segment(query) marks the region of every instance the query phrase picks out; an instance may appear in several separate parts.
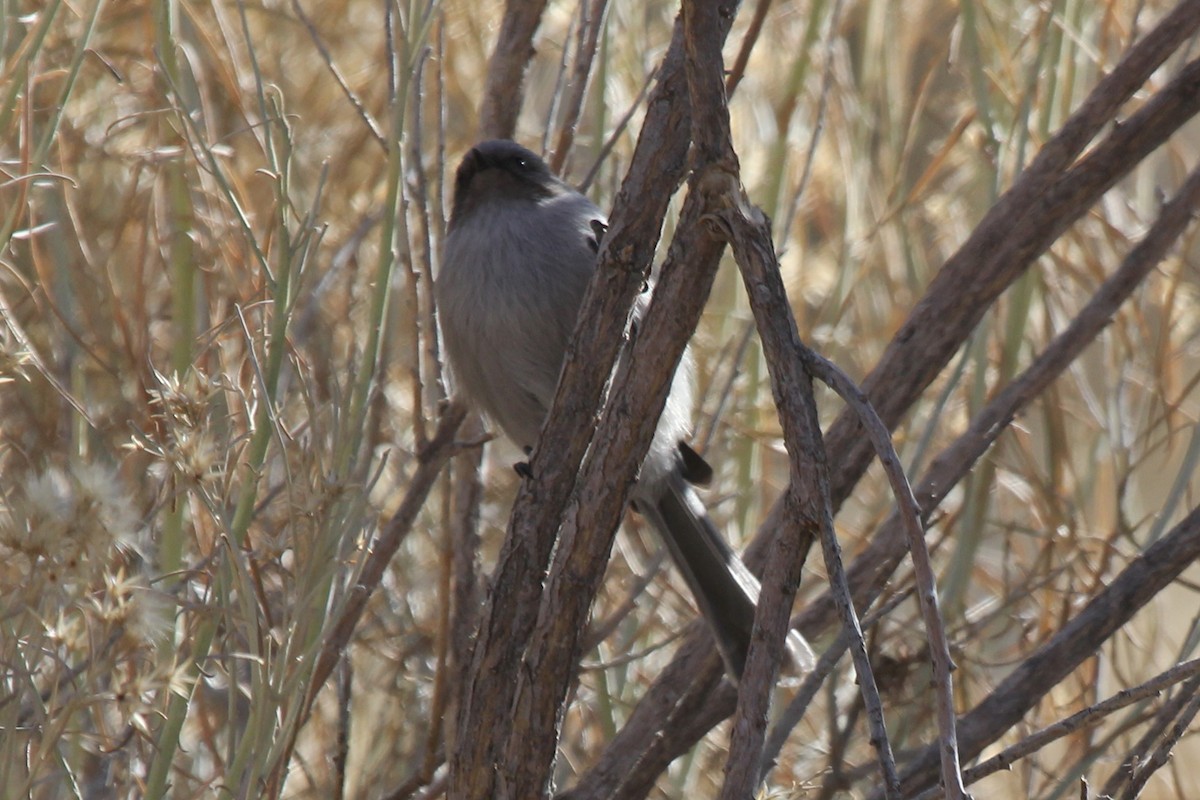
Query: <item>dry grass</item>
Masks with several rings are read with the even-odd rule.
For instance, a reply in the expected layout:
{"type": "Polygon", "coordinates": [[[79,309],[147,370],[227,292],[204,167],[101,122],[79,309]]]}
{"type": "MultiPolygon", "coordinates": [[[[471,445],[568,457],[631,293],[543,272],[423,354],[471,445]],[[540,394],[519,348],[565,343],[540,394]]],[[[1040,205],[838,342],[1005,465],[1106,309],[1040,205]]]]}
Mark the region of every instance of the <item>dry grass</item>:
{"type": "MultiPolygon", "coordinates": [[[[446,173],[475,136],[478,93],[501,7],[465,1],[391,8],[360,0],[266,4],[3,0],[0,54],[0,796],[41,798],[171,796],[335,796],[340,704],[331,683],[306,721],[302,701],[326,625],[342,608],[365,545],[396,504],[443,398],[427,292],[443,229],[446,173]]],[[[772,215],[802,336],[854,376],[867,373],[938,267],[1088,89],[1165,7],[1166,3],[846,2],[777,2],[730,107],[749,194],[772,215]],[[831,10],[841,7],[836,37],[823,44],[831,10]],[[811,177],[796,198],[820,123],[811,177]]],[[[1171,522],[1195,506],[1198,396],[1197,241],[1193,230],[1083,357],[999,441],[931,528],[964,711],[1171,522]]],[[[1193,125],[1122,182],[1003,298],[895,436],[907,465],[925,464],[1066,323],[1149,224],[1195,160],[1199,136],[1193,125]]],[[[437,762],[450,570],[447,479],[439,483],[356,632],[345,797],[378,797],[437,762]]],[[[750,316],[732,268],[719,279],[696,342],[707,453],[719,469],[712,504],[735,541],[749,536],[786,482],[787,464],[757,342],[738,349],[750,316]]],[[[563,732],[560,781],[587,767],[670,656],[669,638],[694,615],[676,577],[663,573],[589,657],[563,732]]],[[[1196,588],[1181,580],[1025,719],[1030,731],[1196,655],[1196,588]]],[[[598,67],[565,172],[579,181],[640,89],[669,39],[674,4],[620,2],[609,9],[598,67]]],[[[976,797],[1077,797],[1079,774],[1098,788],[1136,740],[1157,703],[1146,702],[980,783],[976,797]]],[[[869,788],[871,755],[856,714],[852,681],[844,666],[786,748],[770,797],[817,796],[830,766],[869,788]]],[[[872,633],[872,650],[894,667],[884,688],[894,746],[901,755],[929,738],[923,629],[909,601],[872,633]]],[[[551,3],[541,31],[518,138],[541,143],[578,4],[551,3]]],[[[595,619],[607,620],[656,561],[652,540],[620,537],[595,619]]],[[[845,550],[858,551],[891,509],[885,481],[873,469],[837,518],[845,550]]],[[[722,732],[661,778],[662,797],[707,797],[720,785],[722,732]]],[[[482,512],[485,565],[494,553],[516,482],[502,445],[492,449],[482,512]]],[[[1186,738],[1144,797],[1200,796],[1196,742],[1186,738]]],[[[605,206],[631,151],[640,111],[601,168],[591,194],[605,206]]],[[[823,588],[822,568],[812,558],[801,596],[823,588]]],[[[751,8],[730,37],[732,59],[751,8]]]]}

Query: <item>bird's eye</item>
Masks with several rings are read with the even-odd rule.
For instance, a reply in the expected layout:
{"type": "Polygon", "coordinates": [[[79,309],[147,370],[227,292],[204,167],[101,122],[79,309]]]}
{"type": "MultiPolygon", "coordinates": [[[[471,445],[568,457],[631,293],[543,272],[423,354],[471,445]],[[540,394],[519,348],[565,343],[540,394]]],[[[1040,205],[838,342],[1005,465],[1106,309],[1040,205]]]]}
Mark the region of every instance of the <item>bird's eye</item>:
{"type": "Polygon", "coordinates": [[[519,157],[515,159],[515,164],[519,169],[523,170],[527,170],[529,167],[529,163],[527,159],[519,157]]]}

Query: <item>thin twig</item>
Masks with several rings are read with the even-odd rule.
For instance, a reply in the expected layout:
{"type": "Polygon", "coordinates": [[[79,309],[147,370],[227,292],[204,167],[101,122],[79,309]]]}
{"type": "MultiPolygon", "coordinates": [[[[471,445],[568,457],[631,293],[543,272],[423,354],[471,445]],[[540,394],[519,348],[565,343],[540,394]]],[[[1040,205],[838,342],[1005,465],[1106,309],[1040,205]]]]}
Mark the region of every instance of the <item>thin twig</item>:
{"type": "MultiPolygon", "coordinates": [[[[1141,685],[1127,689],[1032,734],[993,757],[965,771],[963,777],[966,784],[972,784],[996,772],[1007,769],[1015,762],[1074,732],[1099,723],[1111,714],[1136,702],[1156,695],[1172,685],[1200,674],[1200,659],[1195,659],[1175,666],[1141,685]]],[[[932,800],[940,791],[937,787],[926,790],[915,800],[932,800]]]]}
{"type": "MultiPolygon", "coordinates": [[[[834,643],[823,653],[810,673],[806,675],[795,695],[780,714],[764,747],[759,783],[763,782],[775,764],[779,754],[791,733],[799,724],[812,701],[841,658],[849,648],[851,640],[849,632],[843,627],[834,643]]],[[[862,621],[862,631],[867,632],[910,596],[907,590],[897,594],[882,606],[864,617],[862,621]]]]}
{"type": "Polygon", "coordinates": [[[730,358],[728,374],[718,395],[717,406],[708,417],[703,432],[698,432],[696,450],[702,454],[706,453],[709,447],[732,394],[734,385],[737,379],[742,373],[741,366],[755,331],[754,325],[750,323],[745,323],[742,334],[738,338],[736,347],[730,358]]]}
{"type": "Polygon", "coordinates": [[[1121,800],[1131,797],[1136,797],[1137,792],[1129,793],[1134,785],[1144,763],[1148,760],[1147,754],[1161,739],[1172,723],[1180,714],[1184,706],[1195,693],[1200,676],[1188,680],[1179,692],[1165,702],[1154,715],[1138,740],[1123,757],[1118,767],[1110,776],[1100,791],[1100,797],[1117,798],[1119,790],[1121,800]]]}
{"type": "Polygon", "coordinates": [[[410,531],[438,475],[459,446],[454,437],[466,416],[466,408],[460,404],[450,403],[444,409],[433,436],[418,456],[417,466],[401,504],[375,540],[355,585],[351,588],[338,616],[328,630],[314,669],[305,705],[309,709],[346,647],[366,607],[366,603],[379,585],[390,561],[410,531]]]}
{"type": "MultiPolygon", "coordinates": [[[[1054,636],[1010,673],[988,696],[959,721],[960,750],[964,758],[971,758],[1018,722],[1022,715],[1082,662],[1093,657],[1100,646],[1200,556],[1200,512],[1199,508],[1189,513],[1175,528],[1135,559],[1054,636]]],[[[907,795],[918,793],[936,782],[938,753],[928,746],[914,758],[901,779],[907,795]]]]}
{"type": "Polygon", "coordinates": [[[347,777],[346,769],[350,744],[351,704],[353,681],[353,666],[350,659],[343,658],[338,661],[337,690],[337,710],[336,738],[332,759],[335,777],[334,782],[334,800],[341,800],[345,796],[347,777]]]}
{"type": "MultiPolygon", "coordinates": [[[[444,721],[446,743],[456,741],[461,695],[458,687],[463,686],[473,656],[474,634],[479,622],[483,589],[480,577],[480,512],[483,499],[483,447],[463,449],[452,460],[450,469],[453,481],[450,503],[448,542],[452,555],[452,582],[449,633],[450,653],[448,686],[453,688],[449,695],[444,721]]],[[[483,432],[483,424],[478,415],[472,414],[464,423],[462,430],[463,439],[478,438],[483,432]]]]}
{"type": "Polygon", "coordinates": [[[780,232],[779,241],[784,242],[790,238],[791,227],[797,215],[800,202],[809,184],[821,137],[824,131],[828,108],[828,102],[833,83],[836,44],[840,41],[838,35],[838,27],[843,4],[842,0],[834,0],[824,44],[825,62],[817,108],[808,145],[805,152],[805,160],[800,178],[791,196],[786,212],[783,216],[783,226],[780,232]]]}
{"type": "Polygon", "coordinates": [[[601,167],[612,151],[617,141],[624,132],[637,110],[645,100],[658,74],[656,69],[647,76],[639,93],[614,127],[612,131],[603,144],[592,165],[579,185],[579,191],[586,193],[595,179],[601,167]]]}
{"type": "Polygon", "coordinates": [[[726,94],[732,97],[743,76],[751,54],[758,40],[767,15],[770,9],[772,0],[759,0],[756,6],[750,22],[743,36],[740,48],[733,64],[729,69],[725,85],[726,94]]]}
{"type": "Polygon", "coordinates": [[[372,137],[386,154],[388,147],[386,138],[380,126],[348,83],[336,65],[330,52],[311,18],[306,13],[298,0],[292,0],[292,8],[306,29],[327,68],[359,117],[367,127],[372,137]]]}
{"type": "MultiPolygon", "coordinates": [[[[567,64],[570,53],[569,43],[571,39],[572,30],[577,29],[580,36],[583,35],[582,23],[586,10],[581,0],[578,14],[573,18],[565,33],[563,43],[560,49],[559,62],[556,70],[554,87],[550,95],[550,101],[546,110],[542,126],[543,130],[539,151],[545,160],[549,146],[550,138],[553,132],[554,120],[557,116],[567,78],[567,64]]],[[[557,173],[558,169],[552,167],[552,171],[557,173]]]]}
{"type": "Polygon", "coordinates": [[[567,95],[562,105],[562,117],[550,161],[551,170],[557,174],[561,173],[572,146],[591,74],[600,33],[602,29],[608,0],[580,0],[581,12],[580,27],[571,77],[567,85],[567,95]]]}
{"type": "Polygon", "coordinates": [[[1175,709],[1174,722],[1148,758],[1141,762],[1122,796],[1122,800],[1137,800],[1150,777],[1167,762],[1174,747],[1188,730],[1192,721],[1200,710],[1200,677],[1194,677],[1183,686],[1177,700],[1182,707],[1175,709]]]}
{"type": "Polygon", "coordinates": [[[830,386],[857,414],[877,453],[896,499],[896,511],[906,535],[917,587],[918,604],[926,627],[934,677],[933,686],[937,710],[941,753],[942,787],[950,800],[967,797],[963,784],[958,752],[951,671],[953,667],[943,620],[939,611],[936,579],[925,542],[921,511],[892,443],[890,433],[872,407],[866,396],[842,370],[807,347],[802,352],[806,367],[813,376],[830,386]]]}
{"type": "MultiPolygon", "coordinates": [[[[805,495],[803,511],[815,514],[832,595],[844,630],[850,638],[850,648],[867,717],[871,744],[876,749],[886,798],[899,797],[899,779],[887,733],[881,701],[846,576],[827,493],[825,452],[816,416],[807,364],[803,366],[805,349],[798,335],[778,267],[766,217],[741,197],[729,201],[726,212],[714,216],[730,244],[743,277],[759,329],[772,378],[772,388],[792,462],[792,487],[785,502],[792,505],[798,478],[817,484],[799,489],[805,495]],[[792,437],[809,436],[802,454],[815,463],[797,464],[792,437]],[[808,421],[808,430],[793,430],[798,416],[808,421]]],[[[761,767],[761,747],[755,758],[753,783],[740,782],[733,797],[744,797],[757,782],[761,767]]],[[[785,523],[798,512],[794,509],[781,516],[785,523]]],[[[770,559],[767,568],[769,573],[776,559],[770,559]]]]}
{"type": "Polygon", "coordinates": [[[410,151],[407,155],[409,171],[415,172],[416,180],[402,183],[401,214],[405,215],[415,205],[416,217],[420,230],[414,235],[406,221],[401,220],[399,225],[409,237],[399,260],[407,277],[407,299],[410,307],[408,316],[411,340],[416,345],[410,349],[410,378],[412,386],[412,418],[413,438],[417,450],[423,449],[427,439],[426,408],[432,405],[430,395],[432,389],[426,376],[434,371],[432,364],[438,363],[437,333],[434,320],[432,246],[428,208],[428,188],[425,176],[421,143],[424,69],[432,49],[427,45],[420,50],[413,72],[412,93],[413,120],[410,151]]]}

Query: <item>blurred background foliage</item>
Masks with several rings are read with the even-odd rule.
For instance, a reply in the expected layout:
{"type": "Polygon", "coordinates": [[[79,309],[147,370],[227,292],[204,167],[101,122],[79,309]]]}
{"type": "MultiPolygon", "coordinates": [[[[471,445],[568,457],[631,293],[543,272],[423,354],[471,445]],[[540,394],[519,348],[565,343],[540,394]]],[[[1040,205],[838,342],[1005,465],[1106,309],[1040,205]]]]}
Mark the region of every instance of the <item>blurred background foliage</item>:
{"type": "MultiPolygon", "coordinates": [[[[446,701],[449,477],[439,483],[355,634],[349,702],[328,687],[305,720],[303,697],[326,623],[344,604],[366,542],[398,502],[444,394],[429,306],[454,163],[476,138],[479,97],[500,3],[252,2],[0,0],[0,795],[16,797],[258,796],[378,798],[439,763],[438,714],[446,701]],[[349,714],[348,768],[340,763],[339,726],[349,714]]],[[[1160,1],[782,0],[776,2],[729,105],[749,196],[770,214],[802,336],[853,376],[865,375],[943,261],[1087,91],[1169,4],[1160,1]]],[[[967,709],[1195,499],[1198,349],[1196,232],[1192,230],[1083,357],[1007,431],[930,527],[955,657],[960,708],[967,709]]],[[[1118,185],[1005,296],[895,435],[903,460],[915,473],[1061,328],[1120,260],[1194,162],[1200,131],[1194,123],[1118,185]]],[[[696,439],[719,470],[710,502],[735,543],[746,540],[787,481],[786,457],[739,277],[724,267],[695,341],[701,394],[696,439]]],[[[635,519],[618,542],[596,619],[625,614],[588,659],[564,729],[559,778],[586,768],[670,655],[672,637],[694,616],[676,575],[640,581],[662,563],[635,519]]],[[[564,175],[607,207],[636,139],[642,91],[669,40],[675,4],[612,0],[564,175]]],[[[1195,654],[1196,586],[1180,580],[1026,719],[1031,731],[1195,654]]],[[[770,796],[832,796],[828,776],[871,787],[871,755],[862,726],[840,730],[857,699],[843,666],[784,752],[770,796]]],[[[1073,736],[974,788],[977,797],[1075,795],[1080,772],[1098,786],[1138,735],[1148,704],[1073,736]]],[[[923,743],[931,727],[922,629],[910,600],[871,634],[898,754],[923,743]]],[[[559,140],[563,69],[577,46],[579,3],[554,1],[544,15],[517,138],[542,151],[559,140]]],[[[481,524],[485,569],[494,555],[515,487],[511,449],[489,446],[481,524]]],[[[836,520],[844,548],[853,555],[891,509],[886,485],[874,467],[836,520]]],[[[662,797],[709,797],[721,781],[722,729],[659,781],[662,797]]],[[[1197,797],[1196,743],[1186,738],[1144,797],[1197,797]]],[[[810,557],[800,601],[823,588],[823,566],[810,557]]],[[[731,65],[752,14],[746,7],[728,43],[731,65]]],[[[840,404],[821,395],[827,421],[840,404]]]]}

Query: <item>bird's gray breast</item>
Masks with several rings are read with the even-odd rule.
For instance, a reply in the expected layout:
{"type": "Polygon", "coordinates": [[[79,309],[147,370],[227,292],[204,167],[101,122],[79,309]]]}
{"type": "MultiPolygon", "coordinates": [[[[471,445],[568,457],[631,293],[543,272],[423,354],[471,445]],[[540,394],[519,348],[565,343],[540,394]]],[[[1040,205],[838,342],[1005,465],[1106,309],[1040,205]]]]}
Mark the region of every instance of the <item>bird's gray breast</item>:
{"type": "Polygon", "coordinates": [[[456,381],[519,446],[533,446],[550,404],[566,348],[597,256],[588,241],[595,237],[590,220],[603,218],[597,208],[580,195],[570,194],[534,201],[504,201],[482,204],[457,222],[448,236],[436,291],[444,340],[456,381]]]}

